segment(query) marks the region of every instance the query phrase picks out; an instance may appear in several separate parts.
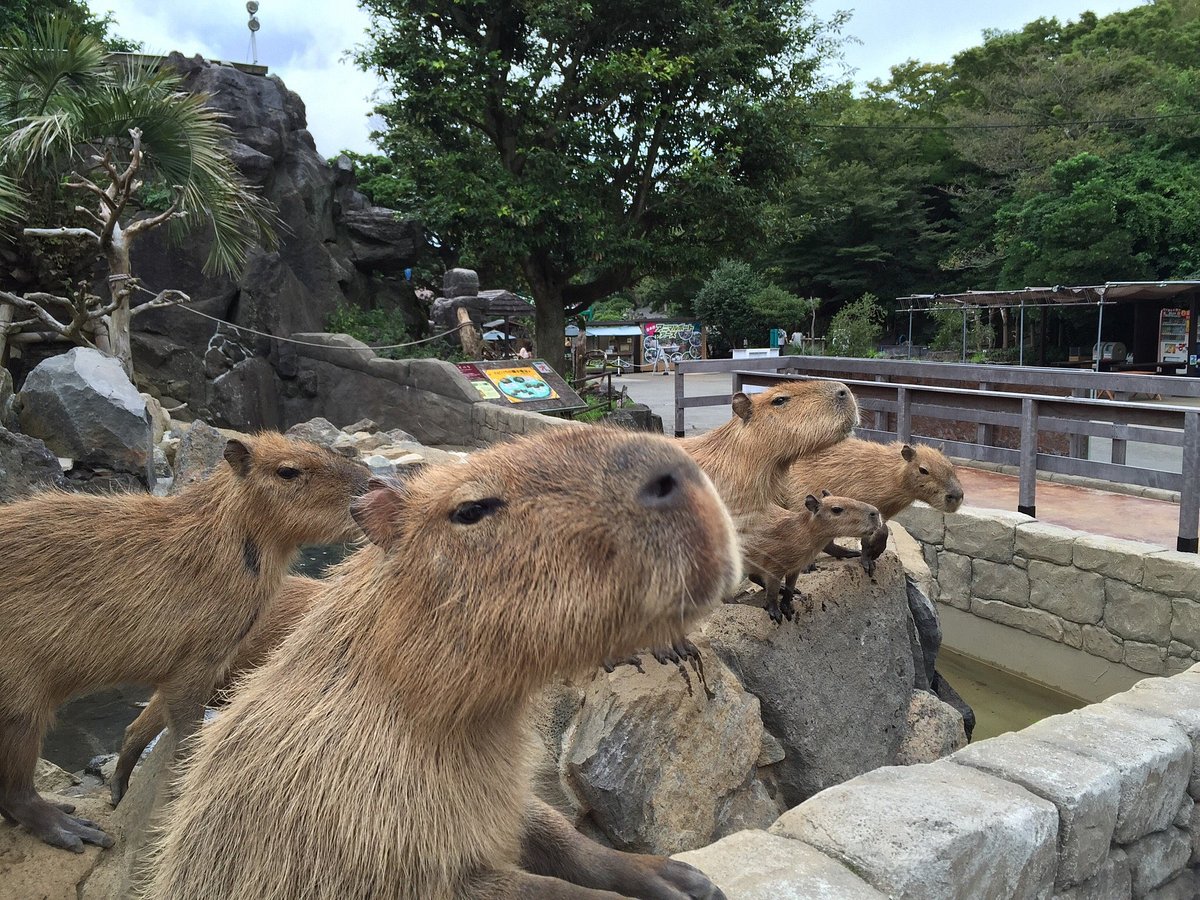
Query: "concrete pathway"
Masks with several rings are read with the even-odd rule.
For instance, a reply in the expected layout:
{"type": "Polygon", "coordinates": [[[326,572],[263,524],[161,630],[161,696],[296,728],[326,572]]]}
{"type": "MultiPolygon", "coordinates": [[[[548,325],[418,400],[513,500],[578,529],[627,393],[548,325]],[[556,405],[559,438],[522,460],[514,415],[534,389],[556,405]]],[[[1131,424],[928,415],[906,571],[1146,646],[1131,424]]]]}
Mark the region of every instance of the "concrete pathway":
{"type": "MultiPolygon", "coordinates": [[[[1173,503],[1039,480],[1036,491],[1036,506],[1039,520],[1091,533],[1151,543],[1172,550],[1176,548],[1179,508],[1173,503]]],[[[967,506],[1017,511],[1019,482],[1017,477],[960,466],[960,479],[963,483],[967,506]]],[[[631,399],[648,405],[663,418],[665,432],[672,434],[674,418],[674,376],[636,374],[614,379],[614,386],[624,383],[631,399]]],[[[729,406],[690,408],[685,416],[685,431],[689,435],[710,429],[728,420],[731,414],[729,406]]],[[[688,375],[685,382],[687,396],[699,396],[730,391],[731,377],[726,374],[688,375]]],[[[1169,470],[1173,461],[1178,472],[1178,463],[1160,451],[1174,448],[1154,448],[1156,459],[1140,461],[1169,470]]],[[[1129,461],[1134,463],[1139,448],[1132,441],[1129,445],[1129,461]]],[[[1096,458],[1107,459],[1107,448],[1093,447],[1096,458]]]]}

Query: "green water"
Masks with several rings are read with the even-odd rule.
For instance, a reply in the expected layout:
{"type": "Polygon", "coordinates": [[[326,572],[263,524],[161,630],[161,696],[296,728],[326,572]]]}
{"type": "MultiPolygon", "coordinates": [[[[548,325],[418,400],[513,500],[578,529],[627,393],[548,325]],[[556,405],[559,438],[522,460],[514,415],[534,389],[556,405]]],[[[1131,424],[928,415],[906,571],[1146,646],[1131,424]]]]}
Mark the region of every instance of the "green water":
{"type": "Polygon", "coordinates": [[[943,647],[938,656],[937,669],[973,709],[976,716],[976,725],[972,740],[976,741],[1024,728],[1046,717],[1070,711],[1086,705],[1085,701],[981,662],[943,647]]]}

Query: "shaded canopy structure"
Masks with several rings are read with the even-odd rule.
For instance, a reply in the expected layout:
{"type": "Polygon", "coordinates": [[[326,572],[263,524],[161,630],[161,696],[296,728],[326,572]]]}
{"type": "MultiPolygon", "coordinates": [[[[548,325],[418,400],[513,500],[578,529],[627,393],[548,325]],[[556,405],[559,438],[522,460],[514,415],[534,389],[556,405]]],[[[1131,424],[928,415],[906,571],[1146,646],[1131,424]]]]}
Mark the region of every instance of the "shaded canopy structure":
{"type": "Polygon", "coordinates": [[[1200,310],[1200,280],[1173,280],[1149,282],[1109,282],[1095,285],[1036,287],[1003,291],[970,291],[958,293],[909,295],[897,299],[910,305],[897,311],[909,313],[909,331],[911,344],[912,313],[939,310],[965,310],[973,306],[1020,310],[1020,340],[1021,364],[1024,364],[1024,310],[1031,308],[1093,306],[1097,308],[1097,345],[1103,342],[1105,307],[1117,304],[1136,304],[1132,337],[1125,341],[1140,359],[1157,358],[1157,352],[1146,351],[1158,341],[1157,313],[1168,306],[1189,309],[1186,375],[1197,376],[1197,321],[1200,310]],[[1155,313],[1153,327],[1140,312],[1151,307],[1155,313]]]}

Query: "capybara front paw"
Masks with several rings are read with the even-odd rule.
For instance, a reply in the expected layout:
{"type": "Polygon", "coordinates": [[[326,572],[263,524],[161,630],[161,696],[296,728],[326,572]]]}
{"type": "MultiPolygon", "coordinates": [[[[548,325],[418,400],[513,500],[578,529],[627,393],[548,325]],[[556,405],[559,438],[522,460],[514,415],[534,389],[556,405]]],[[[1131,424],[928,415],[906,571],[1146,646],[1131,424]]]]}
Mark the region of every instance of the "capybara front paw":
{"type": "Polygon", "coordinates": [[[618,660],[607,659],[602,665],[605,671],[610,674],[618,667],[624,665],[629,665],[634,667],[640,674],[645,674],[640,656],[632,655],[624,659],[618,660]]]}
{"type": "Polygon", "coordinates": [[[726,895],[699,870],[688,864],[675,860],[665,859],[657,874],[659,878],[669,886],[669,890],[652,896],[665,898],[678,896],[677,892],[681,892],[690,900],[727,900],[726,895]]]}

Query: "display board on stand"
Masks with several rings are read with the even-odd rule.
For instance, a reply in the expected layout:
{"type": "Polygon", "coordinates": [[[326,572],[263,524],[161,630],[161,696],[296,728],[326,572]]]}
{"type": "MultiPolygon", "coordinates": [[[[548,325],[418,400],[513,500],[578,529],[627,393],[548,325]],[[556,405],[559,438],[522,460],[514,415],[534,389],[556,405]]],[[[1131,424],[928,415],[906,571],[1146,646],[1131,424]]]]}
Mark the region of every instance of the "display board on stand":
{"type": "Polygon", "coordinates": [[[523,360],[513,359],[457,363],[458,370],[484,400],[500,405],[514,407],[534,412],[554,412],[585,408],[587,404],[548,363],[539,359],[523,360]]]}

